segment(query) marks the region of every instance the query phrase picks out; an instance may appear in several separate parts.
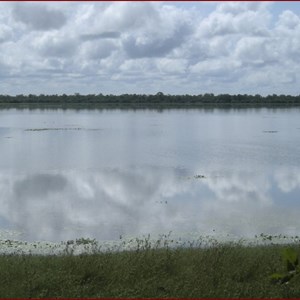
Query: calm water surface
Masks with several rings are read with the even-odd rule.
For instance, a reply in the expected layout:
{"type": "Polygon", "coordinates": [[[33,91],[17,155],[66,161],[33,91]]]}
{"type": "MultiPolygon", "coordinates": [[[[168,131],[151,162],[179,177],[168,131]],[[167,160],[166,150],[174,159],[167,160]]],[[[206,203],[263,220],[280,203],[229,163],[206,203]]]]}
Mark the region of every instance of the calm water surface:
{"type": "Polygon", "coordinates": [[[251,237],[261,233],[298,235],[300,230],[300,109],[235,109],[145,110],[23,110],[9,109],[0,111],[0,238],[12,238],[31,241],[58,241],[86,237],[102,240],[117,240],[121,235],[134,237],[146,234],[162,234],[171,231],[175,235],[183,236],[191,234],[230,235],[240,237],[251,237]]]}

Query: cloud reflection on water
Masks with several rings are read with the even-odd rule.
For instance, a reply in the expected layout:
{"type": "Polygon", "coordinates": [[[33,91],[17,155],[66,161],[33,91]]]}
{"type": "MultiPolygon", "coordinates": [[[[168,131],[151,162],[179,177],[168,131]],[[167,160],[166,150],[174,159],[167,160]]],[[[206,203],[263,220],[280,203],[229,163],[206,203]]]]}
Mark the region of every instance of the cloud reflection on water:
{"type": "Polygon", "coordinates": [[[275,173],[275,179],[277,183],[279,188],[284,192],[288,193],[295,189],[300,188],[300,175],[299,168],[293,167],[295,168],[283,168],[278,172],[275,173]]]}
{"type": "Polygon", "coordinates": [[[295,234],[300,230],[299,209],[296,204],[281,210],[272,196],[274,182],[285,194],[288,199],[290,190],[300,186],[299,170],[278,169],[275,173],[275,177],[244,172],[224,174],[221,178],[207,173],[205,178],[198,179],[177,169],[155,167],[126,170],[116,168],[86,172],[78,171],[61,171],[23,175],[9,174],[0,174],[0,226],[21,231],[24,240],[42,240],[57,241],[85,237],[104,239],[118,239],[120,235],[136,236],[149,233],[154,234],[165,233],[171,230],[175,234],[181,235],[191,231],[201,234],[211,234],[215,232],[246,237],[251,237],[262,232],[274,234],[281,233],[295,234]]]}

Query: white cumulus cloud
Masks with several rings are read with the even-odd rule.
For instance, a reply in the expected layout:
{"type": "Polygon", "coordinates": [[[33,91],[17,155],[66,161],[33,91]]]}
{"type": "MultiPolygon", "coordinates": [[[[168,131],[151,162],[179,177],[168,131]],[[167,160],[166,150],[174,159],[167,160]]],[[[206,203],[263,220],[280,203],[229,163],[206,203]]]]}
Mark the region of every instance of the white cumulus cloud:
{"type": "Polygon", "coordinates": [[[182,2],[90,2],[67,3],[49,2],[40,3],[28,2],[19,3],[1,2],[0,7],[0,72],[2,94],[35,93],[116,93],[155,93],[159,91],[167,93],[191,94],[208,93],[298,94],[300,63],[300,18],[296,6],[290,5],[285,9],[283,4],[258,2],[224,2],[212,3],[200,2],[189,4],[182,2]],[[32,82],[33,78],[38,78],[38,82],[32,82]]]}

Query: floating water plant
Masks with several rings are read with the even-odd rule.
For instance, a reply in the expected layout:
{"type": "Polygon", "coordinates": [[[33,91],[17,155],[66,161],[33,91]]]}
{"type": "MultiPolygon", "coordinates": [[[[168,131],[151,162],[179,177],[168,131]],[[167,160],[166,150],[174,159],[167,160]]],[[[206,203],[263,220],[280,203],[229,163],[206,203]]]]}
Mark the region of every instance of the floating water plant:
{"type": "Polygon", "coordinates": [[[79,127],[77,128],[31,128],[23,130],[25,131],[77,131],[81,130],[92,131],[98,131],[102,129],[98,128],[91,128],[87,129],[79,127]]]}
{"type": "Polygon", "coordinates": [[[273,130],[270,130],[266,131],[262,131],[265,133],[277,133],[279,131],[273,130]]]}
{"type": "Polygon", "coordinates": [[[205,178],[207,178],[203,175],[195,175],[194,178],[198,179],[205,178]]]}

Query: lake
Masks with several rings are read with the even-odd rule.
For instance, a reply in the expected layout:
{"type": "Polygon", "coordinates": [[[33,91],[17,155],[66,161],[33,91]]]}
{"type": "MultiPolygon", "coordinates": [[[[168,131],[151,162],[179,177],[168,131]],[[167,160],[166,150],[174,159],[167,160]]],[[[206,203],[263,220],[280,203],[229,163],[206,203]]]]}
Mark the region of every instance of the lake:
{"type": "Polygon", "coordinates": [[[25,241],[63,241],[84,237],[94,238],[98,240],[118,240],[121,236],[132,237],[165,234],[171,231],[173,235],[182,237],[203,235],[251,238],[259,233],[297,235],[300,231],[300,108],[262,109],[245,109],[193,109],[141,110],[33,109],[0,109],[0,239],[15,239],[25,241]]]}

